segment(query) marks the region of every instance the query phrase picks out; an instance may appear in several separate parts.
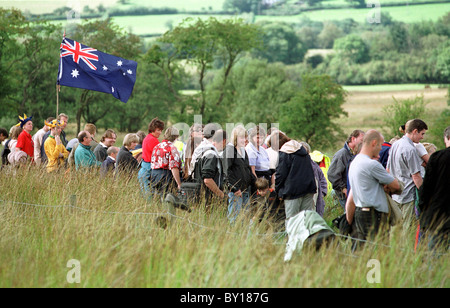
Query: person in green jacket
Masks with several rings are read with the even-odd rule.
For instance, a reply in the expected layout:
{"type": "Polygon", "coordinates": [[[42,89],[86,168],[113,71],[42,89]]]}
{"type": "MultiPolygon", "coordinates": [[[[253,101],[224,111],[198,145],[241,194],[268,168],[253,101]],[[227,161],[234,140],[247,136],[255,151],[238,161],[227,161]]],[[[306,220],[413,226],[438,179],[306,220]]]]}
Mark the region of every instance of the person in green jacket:
{"type": "Polygon", "coordinates": [[[81,166],[85,168],[96,167],[100,167],[102,162],[97,161],[94,153],[90,150],[90,146],[92,139],[91,134],[87,131],[81,131],[78,136],[79,145],[75,152],[75,162],[76,170],[79,170],[81,166]]]}

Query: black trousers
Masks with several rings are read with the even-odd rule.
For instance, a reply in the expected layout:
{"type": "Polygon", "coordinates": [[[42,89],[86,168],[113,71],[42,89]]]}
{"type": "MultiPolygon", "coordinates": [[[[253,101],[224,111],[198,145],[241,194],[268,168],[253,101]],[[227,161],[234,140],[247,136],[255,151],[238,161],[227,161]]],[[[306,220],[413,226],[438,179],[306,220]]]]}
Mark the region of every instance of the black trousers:
{"type": "Polygon", "coordinates": [[[380,231],[387,231],[388,223],[388,214],[380,212],[372,208],[361,208],[357,207],[355,211],[354,221],[354,225],[356,228],[357,238],[363,240],[374,239],[380,231]]]}

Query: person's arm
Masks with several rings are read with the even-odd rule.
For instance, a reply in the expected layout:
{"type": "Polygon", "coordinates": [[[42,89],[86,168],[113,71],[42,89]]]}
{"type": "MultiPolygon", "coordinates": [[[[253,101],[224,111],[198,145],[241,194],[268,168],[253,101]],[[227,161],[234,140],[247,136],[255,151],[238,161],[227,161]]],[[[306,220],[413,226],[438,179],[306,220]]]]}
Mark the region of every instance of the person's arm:
{"type": "Polygon", "coordinates": [[[349,224],[351,225],[353,221],[356,208],[353,197],[353,190],[350,190],[349,196],[348,196],[346,204],[346,218],[349,224]]]}
{"type": "Polygon", "coordinates": [[[400,185],[397,179],[393,179],[395,180],[389,184],[385,185],[384,184],[384,189],[386,193],[395,193],[399,191],[400,189],[400,185]]]}
{"type": "Polygon", "coordinates": [[[420,188],[421,187],[423,183],[423,179],[420,173],[421,172],[419,172],[414,174],[413,173],[412,178],[417,188],[420,188]]]}
{"type": "Polygon", "coordinates": [[[217,196],[223,199],[225,195],[224,194],[219,188],[215,182],[212,178],[205,178],[204,181],[204,183],[208,189],[212,192],[217,196]]]}
{"type": "Polygon", "coordinates": [[[181,185],[180,172],[178,168],[172,168],[171,170],[173,177],[175,180],[177,184],[177,186],[179,190],[181,189],[181,185]]]}
{"type": "Polygon", "coordinates": [[[255,169],[255,166],[250,166],[251,168],[251,170],[254,176],[257,177],[255,169]]]}

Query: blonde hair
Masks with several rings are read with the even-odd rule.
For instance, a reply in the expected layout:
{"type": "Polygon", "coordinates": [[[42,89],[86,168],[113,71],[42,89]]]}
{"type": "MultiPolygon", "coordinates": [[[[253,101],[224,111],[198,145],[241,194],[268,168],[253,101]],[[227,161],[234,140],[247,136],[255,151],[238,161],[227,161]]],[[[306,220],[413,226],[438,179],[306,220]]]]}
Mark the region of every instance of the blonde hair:
{"type": "Polygon", "coordinates": [[[91,123],[87,123],[84,128],[85,131],[88,131],[91,135],[95,135],[97,130],[95,125],[91,123]]]}
{"type": "Polygon", "coordinates": [[[13,126],[10,130],[10,139],[18,140],[18,136],[19,136],[23,129],[19,126],[13,126]]]}
{"type": "Polygon", "coordinates": [[[60,113],[57,118],[59,120],[61,120],[61,117],[63,117],[67,118],[67,122],[69,120],[69,116],[64,113],[60,113]]]}
{"type": "Polygon", "coordinates": [[[231,134],[230,141],[233,145],[235,148],[237,145],[237,140],[239,136],[245,136],[246,139],[248,136],[247,132],[243,125],[238,125],[232,130],[231,134]]]}
{"type": "Polygon", "coordinates": [[[124,146],[129,146],[134,142],[138,143],[139,139],[137,135],[133,133],[129,133],[131,134],[127,134],[124,138],[123,143],[124,146]]]}
{"type": "Polygon", "coordinates": [[[432,153],[436,152],[437,148],[433,143],[423,143],[423,145],[427,151],[428,154],[432,154],[432,153]]]}

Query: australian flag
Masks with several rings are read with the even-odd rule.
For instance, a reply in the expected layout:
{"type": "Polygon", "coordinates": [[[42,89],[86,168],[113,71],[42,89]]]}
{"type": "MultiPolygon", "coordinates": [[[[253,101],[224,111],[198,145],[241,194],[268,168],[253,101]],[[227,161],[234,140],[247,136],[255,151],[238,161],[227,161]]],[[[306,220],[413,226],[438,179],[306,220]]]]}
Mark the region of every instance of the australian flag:
{"type": "Polygon", "coordinates": [[[64,37],[60,47],[60,63],[58,75],[58,85],[80,88],[108,93],[125,103],[127,102],[132,93],[136,79],[137,62],[125,59],[101,52],[70,39],[64,37]]]}

